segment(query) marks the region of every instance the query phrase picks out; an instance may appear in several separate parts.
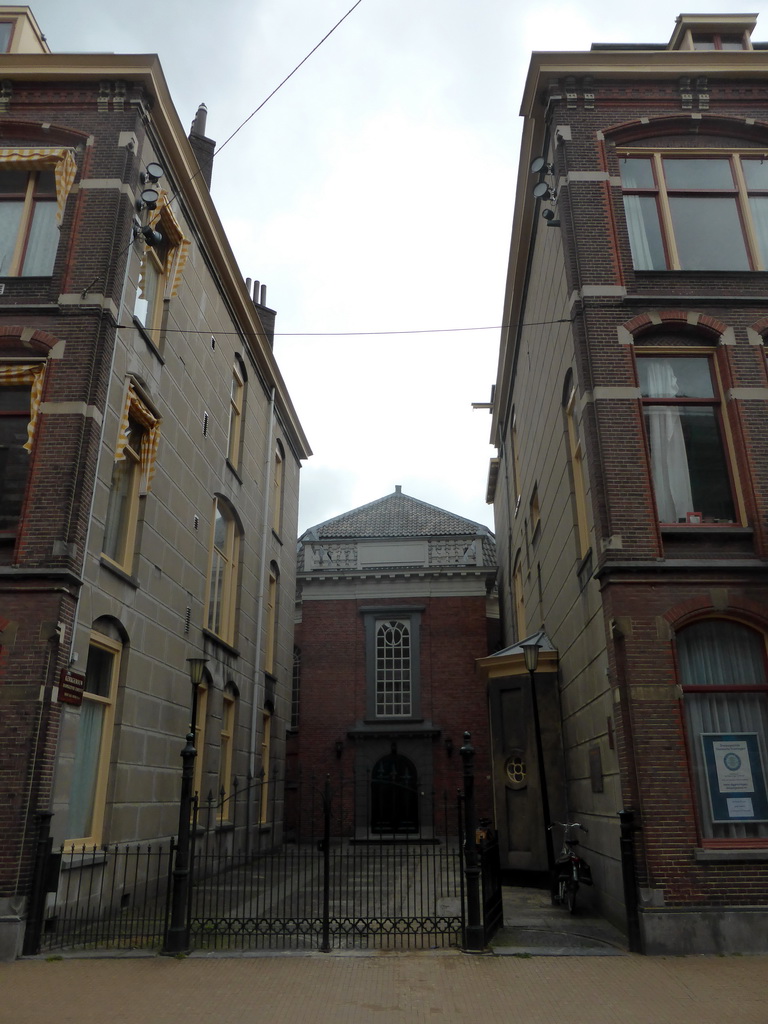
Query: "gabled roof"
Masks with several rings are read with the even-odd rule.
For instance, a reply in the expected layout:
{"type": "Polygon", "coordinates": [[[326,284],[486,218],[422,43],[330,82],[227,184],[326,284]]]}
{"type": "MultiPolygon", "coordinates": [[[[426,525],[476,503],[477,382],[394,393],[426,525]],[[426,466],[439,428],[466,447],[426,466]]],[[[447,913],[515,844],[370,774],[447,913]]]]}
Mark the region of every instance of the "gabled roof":
{"type": "Polygon", "coordinates": [[[328,520],[309,529],[303,535],[301,540],[310,540],[352,538],[359,539],[482,535],[493,539],[493,534],[487,527],[402,493],[398,485],[393,493],[328,520]]]}

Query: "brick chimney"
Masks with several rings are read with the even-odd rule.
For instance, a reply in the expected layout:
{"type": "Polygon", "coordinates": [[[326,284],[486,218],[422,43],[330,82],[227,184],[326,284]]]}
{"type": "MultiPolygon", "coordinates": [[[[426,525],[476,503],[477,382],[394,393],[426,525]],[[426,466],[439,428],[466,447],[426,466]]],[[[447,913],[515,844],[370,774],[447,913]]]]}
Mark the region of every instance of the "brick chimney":
{"type": "Polygon", "coordinates": [[[213,160],[216,143],[205,135],[207,116],[207,108],[204,104],[200,104],[193,122],[188,138],[194,152],[204,180],[209,190],[211,185],[213,160]]]}

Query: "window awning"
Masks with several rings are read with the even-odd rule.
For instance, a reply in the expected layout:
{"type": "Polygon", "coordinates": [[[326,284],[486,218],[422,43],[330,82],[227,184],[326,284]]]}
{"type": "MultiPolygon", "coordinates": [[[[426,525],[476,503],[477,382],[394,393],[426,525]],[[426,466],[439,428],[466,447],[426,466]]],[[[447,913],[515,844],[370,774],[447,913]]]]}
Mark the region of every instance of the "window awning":
{"type": "Polygon", "coordinates": [[[120,461],[126,458],[125,449],[128,443],[129,419],[133,418],[144,427],[139,455],[141,471],[140,494],[147,494],[155,469],[155,462],[160,433],[160,419],[155,416],[139,396],[133,384],[129,383],[119,430],[115,461],[120,461]]]}
{"type": "Polygon", "coordinates": [[[0,386],[31,385],[30,406],[30,418],[28,426],[28,440],[23,446],[26,451],[31,451],[34,441],[36,425],[42,393],[45,368],[45,363],[38,363],[34,364],[22,365],[17,364],[0,366],[0,386]]]}
{"type": "Polygon", "coordinates": [[[0,148],[0,168],[33,171],[49,169],[54,171],[57,200],[57,223],[61,223],[67,198],[75,178],[77,169],[74,157],[70,149],[62,148],[43,148],[12,147],[8,148],[0,148]]]}
{"type": "Polygon", "coordinates": [[[168,283],[166,293],[167,297],[171,298],[175,296],[181,281],[182,274],[187,258],[190,240],[185,237],[182,229],[172,209],[167,191],[161,189],[157,206],[155,210],[151,211],[148,221],[153,228],[158,227],[168,244],[167,249],[166,264],[163,269],[168,283]]]}

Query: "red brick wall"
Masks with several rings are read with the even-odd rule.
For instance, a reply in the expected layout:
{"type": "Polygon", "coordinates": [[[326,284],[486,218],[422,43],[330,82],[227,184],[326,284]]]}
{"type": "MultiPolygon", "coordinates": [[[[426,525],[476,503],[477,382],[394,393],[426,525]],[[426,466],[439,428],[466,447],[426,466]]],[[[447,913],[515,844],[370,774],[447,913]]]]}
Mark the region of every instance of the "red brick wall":
{"type": "MultiPolygon", "coordinates": [[[[459,753],[465,731],[469,731],[476,754],[476,784],[479,816],[491,816],[489,727],[485,686],[475,674],[475,660],[488,654],[486,604],[484,597],[417,597],[406,600],[376,601],[377,605],[422,605],[420,637],[421,714],[424,720],[440,730],[440,736],[422,741],[430,746],[434,791],[439,795],[447,792],[451,801],[462,784],[462,762],[459,753]],[[450,737],[454,750],[449,757],[444,741],[450,737]]],[[[357,750],[368,740],[349,738],[347,732],[366,721],[366,673],[364,617],[360,610],[371,601],[331,600],[304,602],[297,641],[302,653],[300,723],[297,740],[298,760],[305,769],[324,772],[350,771],[355,767],[357,750]],[[340,765],[334,749],[338,738],[345,743],[340,765]]]]}

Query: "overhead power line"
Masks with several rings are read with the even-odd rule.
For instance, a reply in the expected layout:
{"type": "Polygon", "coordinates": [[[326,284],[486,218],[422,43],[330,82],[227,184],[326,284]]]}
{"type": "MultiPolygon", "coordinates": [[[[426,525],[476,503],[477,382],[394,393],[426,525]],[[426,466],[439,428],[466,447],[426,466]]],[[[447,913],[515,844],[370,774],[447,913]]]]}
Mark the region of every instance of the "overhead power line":
{"type": "Polygon", "coordinates": [[[353,12],[363,1],[358,0],[343,16],[293,69],[234,131],[215,151],[214,156],[219,154],[222,150],[238,133],[292,77],[333,33],[353,12]]]}
{"type": "MultiPolygon", "coordinates": [[[[456,332],[497,331],[509,328],[547,326],[572,322],[571,318],[562,318],[553,320],[534,322],[523,322],[515,324],[425,329],[365,331],[309,332],[275,332],[274,337],[360,337],[449,333],[456,332]]],[[[163,333],[170,334],[174,333],[191,335],[248,336],[248,332],[230,331],[221,331],[213,329],[201,330],[191,330],[167,328],[163,333]]],[[[119,325],[121,329],[128,329],[131,325],[119,325]]]]}

